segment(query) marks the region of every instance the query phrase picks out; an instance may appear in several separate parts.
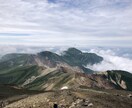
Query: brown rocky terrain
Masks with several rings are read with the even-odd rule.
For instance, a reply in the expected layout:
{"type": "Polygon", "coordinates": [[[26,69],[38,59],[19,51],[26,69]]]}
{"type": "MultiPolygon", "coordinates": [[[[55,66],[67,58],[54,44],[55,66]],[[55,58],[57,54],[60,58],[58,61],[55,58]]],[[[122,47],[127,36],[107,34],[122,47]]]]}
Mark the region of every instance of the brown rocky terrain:
{"type": "Polygon", "coordinates": [[[67,90],[51,91],[34,95],[31,95],[27,97],[24,99],[22,99],[6,106],[3,108],[55,108],[52,106],[57,105],[58,107],[59,108],[123,108],[127,107],[128,108],[132,108],[132,99],[130,95],[132,92],[121,91],[117,91],[119,90],[113,92],[112,90],[104,90],[106,91],[91,89],[80,89],[76,90],[67,90]]]}

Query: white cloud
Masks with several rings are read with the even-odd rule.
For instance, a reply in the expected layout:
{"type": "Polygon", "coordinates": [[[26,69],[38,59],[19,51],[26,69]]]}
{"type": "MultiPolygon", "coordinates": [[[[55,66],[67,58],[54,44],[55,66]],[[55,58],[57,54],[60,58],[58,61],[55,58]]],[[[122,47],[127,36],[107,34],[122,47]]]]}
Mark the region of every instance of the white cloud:
{"type": "Polygon", "coordinates": [[[65,47],[61,46],[63,47],[48,46],[42,46],[44,47],[40,46],[28,46],[24,45],[26,46],[21,45],[23,46],[19,45],[15,46],[17,45],[1,45],[0,48],[0,57],[6,54],[15,53],[23,53],[34,54],[38,53],[42,51],[49,51],[59,54],[68,48],[69,47],[65,47]]]}
{"type": "Polygon", "coordinates": [[[52,42],[55,45],[59,43],[67,46],[67,45],[71,44],[72,47],[76,43],[81,46],[89,45],[112,46],[110,45],[117,46],[132,46],[132,20],[131,22],[132,16],[132,0],[82,0],[84,1],[76,0],[48,0],[51,1],[56,1],[56,3],[52,2],[49,2],[46,0],[0,0],[0,33],[27,33],[31,35],[30,38],[20,36],[13,41],[11,41],[13,37],[11,36],[4,40],[2,40],[0,35],[0,44],[4,45],[5,44],[16,44],[37,46],[40,45],[51,45],[52,42]],[[40,40],[43,41],[39,43],[35,40],[40,40]],[[47,42],[46,40],[47,37],[47,42]]]}
{"type": "Polygon", "coordinates": [[[124,70],[132,73],[132,59],[128,58],[126,58],[122,56],[117,55],[116,53],[111,50],[107,50],[95,49],[91,49],[93,50],[89,51],[97,54],[103,57],[104,59],[101,63],[92,65],[93,66],[89,65],[86,67],[90,67],[88,68],[92,69],[96,71],[100,71],[113,70],[124,70]]]}

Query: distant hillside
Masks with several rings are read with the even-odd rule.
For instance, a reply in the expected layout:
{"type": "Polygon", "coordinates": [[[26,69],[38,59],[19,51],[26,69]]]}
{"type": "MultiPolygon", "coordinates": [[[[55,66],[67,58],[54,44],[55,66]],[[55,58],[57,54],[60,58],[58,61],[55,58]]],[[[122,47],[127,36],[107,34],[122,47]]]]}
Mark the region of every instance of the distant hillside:
{"type": "Polygon", "coordinates": [[[126,90],[128,90],[132,91],[132,74],[128,72],[119,70],[115,70],[111,71],[107,71],[107,76],[109,80],[113,83],[119,88],[126,90]]]}
{"type": "Polygon", "coordinates": [[[10,69],[15,67],[26,66],[33,65],[42,66],[46,66],[52,68],[57,66],[58,65],[65,65],[74,67],[78,67],[82,72],[87,73],[92,73],[93,71],[84,67],[88,64],[93,64],[100,63],[103,59],[103,58],[95,54],[91,53],[83,53],[79,50],[74,48],[69,48],[69,49],[62,54],[63,55],[58,55],[54,53],[48,51],[44,51],[39,53],[35,55],[31,54],[8,54],[2,57],[0,61],[0,69],[0,73],[2,73],[1,71],[5,71],[9,68],[10,69]]]}
{"type": "Polygon", "coordinates": [[[64,52],[62,56],[66,63],[70,64],[72,66],[77,66],[82,69],[85,73],[92,73],[92,70],[91,70],[87,68],[84,67],[87,66],[89,64],[93,65],[94,64],[100,63],[103,59],[103,58],[93,53],[83,53],[79,50],[75,48],[69,48],[68,50],[64,52]]]}

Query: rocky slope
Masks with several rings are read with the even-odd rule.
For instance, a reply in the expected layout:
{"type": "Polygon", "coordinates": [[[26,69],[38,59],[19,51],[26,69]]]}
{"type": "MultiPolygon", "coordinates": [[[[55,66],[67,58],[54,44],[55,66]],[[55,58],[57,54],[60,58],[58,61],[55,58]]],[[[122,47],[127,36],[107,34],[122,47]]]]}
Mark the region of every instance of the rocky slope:
{"type": "Polygon", "coordinates": [[[131,73],[119,70],[115,70],[111,71],[107,71],[107,74],[108,80],[115,84],[117,87],[118,88],[120,88],[126,90],[132,91],[132,82],[131,84],[132,80],[132,74],[131,73]]]}
{"type": "Polygon", "coordinates": [[[127,93],[129,92],[115,91],[113,94],[113,91],[104,91],[89,89],[80,89],[76,90],[69,90],[53,91],[42,93],[35,95],[28,96],[27,98],[23,99],[8,105],[5,107],[3,108],[57,108],[53,106],[58,106],[58,108],[125,108],[123,107],[131,108],[132,106],[132,99],[130,96],[129,98],[129,93],[131,93],[132,92],[127,93]]]}

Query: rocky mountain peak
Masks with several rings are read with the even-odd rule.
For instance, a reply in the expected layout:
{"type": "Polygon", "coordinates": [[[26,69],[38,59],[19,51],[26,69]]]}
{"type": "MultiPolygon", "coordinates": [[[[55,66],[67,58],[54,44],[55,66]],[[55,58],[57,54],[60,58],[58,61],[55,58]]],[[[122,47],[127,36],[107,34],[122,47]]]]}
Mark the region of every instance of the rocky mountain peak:
{"type": "Polygon", "coordinates": [[[79,50],[75,48],[70,48],[66,51],[65,52],[72,54],[79,54],[83,53],[79,50]]]}

